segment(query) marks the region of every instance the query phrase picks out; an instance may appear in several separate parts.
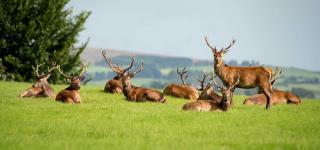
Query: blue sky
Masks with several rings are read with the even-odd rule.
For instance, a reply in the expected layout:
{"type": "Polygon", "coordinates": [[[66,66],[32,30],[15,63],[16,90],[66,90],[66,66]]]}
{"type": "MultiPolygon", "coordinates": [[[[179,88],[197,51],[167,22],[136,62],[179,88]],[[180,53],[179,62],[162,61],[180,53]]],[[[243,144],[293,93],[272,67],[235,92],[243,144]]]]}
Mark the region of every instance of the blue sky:
{"type": "Polygon", "coordinates": [[[312,70],[320,71],[320,65],[317,61],[320,54],[319,42],[320,36],[320,1],[314,0],[243,0],[239,1],[235,0],[163,0],[159,1],[151,0],[71,0],[69,6],[74,7],[76,14],[81,10],[87,10],[92,11],[90,18],[86,21],[85,29],[80,35],[79,40],[84,41],[90,37],[89,47],[102,48],[109,48],[163,55],[174,56],[183,56],[192,58],[209,59],[213,58],[211,52],[204,42],[203,37],[206,34],[215,46],[219,48],[224,47],[230,42],[232,38],[238,40],[235,44],[224,58],[226,60],[235,59],[239,61],[246,60],[256,60],[263,64],[267,64],[285,66],[292,66],[312,70]]]}

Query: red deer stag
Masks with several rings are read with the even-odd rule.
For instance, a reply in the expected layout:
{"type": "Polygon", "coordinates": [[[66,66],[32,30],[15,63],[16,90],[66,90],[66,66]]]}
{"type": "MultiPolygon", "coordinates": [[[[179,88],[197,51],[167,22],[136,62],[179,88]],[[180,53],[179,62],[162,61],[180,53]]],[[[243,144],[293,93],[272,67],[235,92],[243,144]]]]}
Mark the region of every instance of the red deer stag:
{"type": "Polygon", "coordinates": [[[33,71],[36,76],[36,82],[29,88],[25,91],[20,94],[20,97],[55,97],[54,91],[52,87],[49,85],[48,81],[47,81],[50,76],[52,71],[56,68],[56,66],[49,68],[48,69],[46,73],[42,72],[40,75],[39,71],[39,67],[43,66],[44,64],[45,63],[38,65],[37,63],[36,67],[32,66],[33,71]]]}
{"type": "Polygon", "coordinates": [[[113,65],[111,59],[106,56],[105,50],[102,54],[109,65],[112,71],[113,71],[118,74],[122,84],[123,88],[123,92],[125,96],[128,101],[140,102],[144,102],[147,101],[165,103],[166,99],[164,95],[160,92],[156,90],[147,88],[133,86],[130,81],[135,75],[143,70],[143,62],[142,62],[140,67],[138,70],[134,71],[129,71],[133,66],[135,60],[133,57],[129,57],[131,58],[131,62],[128,68],[124,69],[118,65],[113,65]]]}
{"type": "Polygon", "coordinates": [[[105,85],[104,91],[108,93],[112,93],[121,94],[123,93],[123,89],[122,84],[118,75],[117,75],[112,79],[107,81],[105,85]]]}
{"type": "Polygon", "coordinates": [[[185,104],[182,109],[186,111],[226,111],[230,108],[231,104],[231,100],[233,99],[233,95],[232,91],[239,82],[239,77],[236,82],[234,84],[230,84],[230,87],[218,86],[216,82],[214,82],[219,88],[222,94],[221,101],[211,100],[199,100],[185,104]]]}
{"type": "Polygon", "coordinates": [[[203,72],[203,78],[198,80],[200,83],[200,88],[198,90],[200,91],[200,95],[198,99],[201,100],[212,100],[220,102],[222,98],[223,97],[215,93],[215,91],[214,91],[212,86],[212,82],[214,79],[215,78],[212,73],[205,74],[207,73],[203,72]],[[208,77],[209,81],[208,80],[207,85],[205,82],[208,77]]]}
{"type": "Polygon", "coordinates": [[[176,97],[188,99],[194,100],[198,99],[199,95],[197,91],[193,86],[189,86],[185,84],[185,79],[189,78],[187,77],[189,76],[185,74],[187,73],[186,68],[183,68],[182,71],[178,71],[180,70],[177,67],[177,72],[179,75],[181,79],[182,84],[181,85],[172,83],[165,88],[163,92],[164,94],[169,95],[176,97]]]}
{"type": "MultiPolygon", "coordinates": [[[[273,105],[279,104],[281,103],[296,104],[300,104],[302,101],[298,96],[293,93],[279,90],[273,88],[272,93],[273,91],[273,105]]],[[[258,105],[262,105],[267,103],[267,99],[265,95],[263,94],[259,94],[246,98],[243,104],[248,105],[252,105],[256,104],[258,105]]],[[[277,76],[276,73],[272,75],[272,79],[270,81],[271,85],[272,83],[272,86],[279,77],[282,72],[282,70],[281,69],[277,76]]]]}
{"type": "MultiPolygon", "coordinates": [[[[234,87],[237,88],[243,88],[247,89],[252,88],[259,87],[260,91],[262,91],[264,95],[265,94],[267,98],[266,109],[270,109],[271,108],[272,100],[272,86],[269,81],[271,77],[270,71],[266,68],[261,66],[251,67],[244,67],[230,66],[226,65],[222,59],[223,55],[229,51],[229,50],[235,42],[235,40],[233,40],[229,46],[225,48],[223,48],[219,51],[217,51],[216,47],[212,47],[209,43],[206,36],[205,36],[205,40],[207,45],[211,50],[214,55],[214,69],[215,73],[222,81],[224,85],[229,87],[233,82],[234,84],[236,79],[237,81],[237,74],[241,75],[240,76],[240,82],[234,87]]],[[[234,91],[234,89],[231,90],[234,91]]]]}
{"type": "Polygon", "coordinates": [[[83,81],[85,77],[84,75],[86,68],[86,67],[84,64],[80,70],[79,69],[80,73],[78,75],[74,75],[74,73],[71,74],[73,75],[66,75],[60,68],[60,66],[57,67],[57,69],[61,75],[65,77],[70,83],[69,87],[59,92],[57,96],[56,97],[56,101],[59,101],[65,103],[73,103],[77,104],[81,103],[81,98],[79,93],[81,80],[82,81],[83,81]]]}

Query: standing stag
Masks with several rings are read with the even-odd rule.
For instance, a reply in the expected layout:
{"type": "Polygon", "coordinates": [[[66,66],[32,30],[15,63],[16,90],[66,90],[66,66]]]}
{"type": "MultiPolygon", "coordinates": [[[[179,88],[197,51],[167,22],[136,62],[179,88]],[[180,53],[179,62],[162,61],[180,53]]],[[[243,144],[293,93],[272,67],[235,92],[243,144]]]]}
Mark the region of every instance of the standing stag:
{"type": "MultiPolygon", "coordinates": [[[[232,99],[233,99],[233,95],[232,91],[239,82],[239,77],[236,82],[228,87],[220,86],[218,86],[216,82],[214,82],[218,88],[219,88],[222,95],[221,99],[220,101],[214,100],[200,100],[200,99],[193,102],[188,103],[184,105],[182,109],[186,111],[226,111],[230,108],[232,99]]],[[[213,79],[212,81],[214,81],[213,79]]]]}
{"type": "Polygon", "coordinates": [[[79,92],[80,88],[81,84],[80,86],[81,81],[83,81],[85,77],[84,75],[86,68],[86,67],[84,64],[80,70],[79,69],[80,73],[78,75],[74,75],[74,73],[71,74],[73,75],[66,75],[60,68],[60,66],[57,67],[58,70],[60,74],[66,78],[70,83],[69,87],[59,92],[57,96],[56,97],[56,101],[59,101],[65,103],[73,103],[77,104],[81,103],[81,98],[79,92]]]}
{"type": "MultiPolygon", "coordinates": [[[[302,101],[298,96],[293,93],[279,90],[273,88],[272,92],[273,94],[273,102],[272,104],[274,105],[282,103],[293,104],[300,104],[302,101]]],[[[267,97],[263,94],[259,94],[246,98],[243,104],[248,105],[252,105],[256,104],[258,105],[262,105],[267,103],[267,97]]],[[[282,70],[280,70],[280,71],[277,75],[277,71],[272,75],[272,79],[270,81],[271,85],[272,83],[272,86],[279,77],[282,72],[282,70]]],[[[278,71],[278,68],[277,69],[278,71]]]]}
{"type": "Polygon", "coordinates": [[[44,64],[45,63],[38,65],[37,63],[35,68],[33,65],[32,68],[36,77],[36,82],[29,88],[20,94],[20,97],[55,97],[54,91],[52,87],[49,85],[48,81],[47,81],[50,76],[52,71],[56,68],[56,66],[49,68],[48,69],[46,73],[45,72],[39,73],[39,67],[43,66],[44,64]]]}
{"type": "MultiPolygon", "coordinates": [[[[206,36],[205,36],[205,40],[207,45],[211,50],[214,55],[214,67],[215,73],[222,81],[224,85],[229,87],[233,83],[237,80],[237,76],[239,73],[240,77],[240,82],[233,88],[243,88],[247,89],[252,88],[259,87],[260,91],[264,94],[265,94],[267,98],[266,109],[270,109],[271,108],[272,100],[272,86],[270,82],[269,81],[271,77],[271,73],[269,69],[266,68],[261,66],[251,67],[244,67],[230,66],[226,65],[222,59],[223,55],[229,51],[229,50],[235,42],[233,39],[231,43],[228,47],[224,48],[223,48],[219,51],[217,51],[216,47],[212,47],[209,43],[206,36]]],[[[233,93],[234,89],[232,89],[233,93]]]]}
{"type": "Polygon", "coordinates": [[[178,73],[181,79],[182,84],[181,85],[172,83],[173,84],[168,85],[164,90],[163,93],[167,95],[171,95],[172,96],[186,99],[190,99],[194,100],[198,99],[199,95],[196,89],[192,86],[190,86],[186,85],[185,81],[188,77],[187,72],[185,66],[180,72],[178,68],[177,69],[177,75],[178,73]]]}
{"type": "Polygon", "coordinates": [[[140,102],[144,102],[147,101],[165,103],[166,99],[164,95],[160,92],[156,90],[147,88],[133,86],[130,81],[135,75],[143,70],[143,62],[142,62],[140,67],[138,70],[134,71],[128,71],[133,67],[134,61],[135,61],[133,57],[129,57],[131,58],[131,62],[129,66],[125,69],[124,70],[121,66],[112,64],[112,63],[111,59],[106,56],[106,51],[103,51],[102,54],[106,61],[109,65],[112,71],[113,70],[118,75],[122,84],[123,90],[123,92],[125,96],[128,101],[140,102]]]}

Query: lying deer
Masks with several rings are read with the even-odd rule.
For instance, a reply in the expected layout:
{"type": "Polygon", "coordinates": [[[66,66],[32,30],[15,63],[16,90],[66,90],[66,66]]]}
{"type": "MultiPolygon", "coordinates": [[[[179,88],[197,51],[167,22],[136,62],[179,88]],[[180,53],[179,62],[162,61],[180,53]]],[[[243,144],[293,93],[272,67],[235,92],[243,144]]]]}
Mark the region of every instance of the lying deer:
{"type": "MultiPolygon", "coordinates": [[[[115,93],[119,94],[123,93],[123,89],[122,84],[120,80],[120,76],[118,74],[112,79],[107,81],[105,85],[104,91],[108,93],[115,93]]],[[[105,51],[102,51],[102,56],[106,55],[105,54],[105,51]]],[[[109,65],[110,69],[112,67],[107,63],[109,65]]]]}
{"type": "MultiPolygon", "coordinates": [[[[235,40],[233,40],[229,46],[225,48],[223,48],[219,51],[215,48],[217,47],[212,47],[209,43],[206,36],[205,36],[205,40],[207,45],[211,50],[214,55],[214,67],[215,73],[222,81],[224,85],[228,87],[237,80],[237,76],[239,73],[240,77],[240,82],[233,88],[241,88],[248,89],[257,87],[265,94],[267,98],[266,109],[270,109],[271,108],[272,100],[272,86],[269,81],[271,77],[270,71],[266,68],[261,66],[251,67],[246,67],[230,66],[226,65],[222,59],[223,55],[226,54],[235,42],[235,40]]],[[[231,90],[234,91],[234,89],[231,90]]]]}
{"type": "MultiPolygon", "coordinates": [[[[273,102],[272,104],[274,105],[282,103],[295,104],[300,104],[302,101],[298,96],[293,93],[279,90],[275,89],[272,90],[273,96],[273,102]]],[[[243,104],[248,105],[252,105],[256,104],[258,105],[262,105],[267,103],[267,99],[265,95],[263,94],[259,94],[246,98],[243,104]]],[[[272,83],[272,86],[279,77],[282,72],[282,69],[278,75],[277,77],[276,73],[272,75],[272,79],[270,81],[271,85],[272,83]]]]}
{"type": "Polygon", "coordinates": [[[226,111],[230,108],[231,104],[231,100],[233,99],[233,95],[232,90],[239,82],[239,77],[235,83],[230,85],[229,87],[219,86],[215,83],[219,88],[221,92],[222,96],[221,101],[211,100],[199,100],[185,104],[182,109],[186,111],[226,111]]]}
{"type": "Polygon", "coordinates": [[[133,67],[134,61],[135,61],[133,57],[131,57],[131,63],[128,68],[124,69],[118,65],[113,65],[111,59],[106,56],[106,51],[102,51],[104,52],[102,54],[106,61],[109,65],[112,71],[113,71],[118,74],[123,87],[123,92],[125,96],[128,101],[140,102],[144,102],[147,101],[165,103],[166,99],[164,95],[160,92],[156,90],[147,88],[133,86],[130,81],[135,75],[143,70],[143,61],[141,64],[139,69],[135,71],[128,71],[133,67]]]}
{"type": "Polygon", "coordinates": [[[106,82],[104,90],[105,92],[110,93],[122,94],[123,93],[123,89],[122,84],[118,75],[117,74],[114,78],[106,82]]]}
{"type": "Polygon", "coordinates": [[[188,77],[189,76],[185,74],[187,73],[186,68],[183,68],[182,71],[179,71],[178,67],[177,70],[177,75],[178,73],[181,79],[182,84],[181,85],[172,83],[165,88],[163,92],[164,94],[169,95],[180,98],[195,100],[198,99],[199,95],[196,89],[192,86],[187,85],[185,82],[185,81],[188,77]]]}
{"type": "Polygon", "coordinates": [[[85,78],[84,74],[86,69],[86,66],[83,65],[81,69],[78,71],[82,70],[81,71],[78,75],[74,75],[72,72],[72,75],[66,75],[60,68],[60,66],[57,67],[57,69],[61,75],[65,77],[69,82],[70,80],[70,86],[65,89],[59,92],[55,100],[58,101],[65,103],[73,103],[77,104],[81,103],[81,98],[79,93],[80,87],[80,82],[84,80],[85,78]]]}
{"type": "Polygon", "coordinates": [[[203,72],[203,78],[198,80],[200,84],[200,88],[198,90],[200,91],[200,95],[198,99],[201,100],[211,100],[220,102],[222,98],[223,97],[215,93],[215,91],[213,90],[212,83],[213,79],[214,81],[214,77],[211,73],[205,74],[207,73],[203,72]],[[206,82],[205,84],[206,79],[207,77],[209,80],[206,85],[206,82]]]}
{"type": "MultiPolygon", "coordinates": [[[[281,91],[282,90],[273,89],[273,105],[284,103],[291,104],[300,104],[302,101],[298,96],[291,92],[281,91]]],[[[267,99],[265,95],[263,94],[259,94],[246,98],[244,102],[242,103],[245,105],[255,105],[253,104],[259,105],[263,105],[267,103],[267,99]]]]}
{"type": "Polygon", "coordinates": [[[32,68],[36,77],[36,82],[29,88],[20,94],[20,97],[55,97],[54,91],[52,87],[49,85],[48,81],[47,81],[50,76],[52,71],[56,68],[55,66],[50,68],[50,69],[48,68],[47,72],[42,72],[40,75],[39,71],[39,67],[43,66],[45,64],[40,64],[39,66],[37,63],[36,67],[32,66],[32,68]]]}

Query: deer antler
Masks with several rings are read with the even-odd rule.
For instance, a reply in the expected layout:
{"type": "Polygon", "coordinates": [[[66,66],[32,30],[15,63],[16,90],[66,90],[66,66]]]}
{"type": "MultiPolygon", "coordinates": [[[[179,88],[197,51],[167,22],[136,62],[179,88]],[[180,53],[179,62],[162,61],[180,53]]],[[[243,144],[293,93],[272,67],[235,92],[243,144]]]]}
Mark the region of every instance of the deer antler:
{"type": "Polygon", "coordinates": [[[224,48],[223,48],[220,50],[224,53],[228,52],[231,47],[235,44],[236,40],[234,39],[232,39],[232,41],[229,45],[228,47],[224,48]]]}
{"type": "Polygon", "coordinates": [[[240,81],[240,77],[239,72],[237,75],[238,77],[236,82],[231,85],[229,85],[229,89],[233,89],[240,81]]]}
{"type": "Polygon", "coordinates": [[[36,76],[38,77],[42,76],[39,74],[39,67],[43,66],[45,64],[43,63],[39,65],[38,64],[37,62],[36,65],[36,69],[33,65],[32,68],[36,76]]]}
{"type": "MultiPolygon", "coordinates": [[[[135,59],[131,56],[130,55],[131,62],[129,66],[125,69],[123,71],[124,73],[128,71],[128,70],[132,68],[135,61],[135,59]]],[[[141,65],[142,66],[142,70],[139,71],[139,72],[143,70],[143,61],[141,65]]],[[[140,67],[140,69],[141,69],[141,68],[140,67]]]]}
{"type": "Polygon", "coordinates": [[[212,87],[212,83],[215,77],[216,76],[212,73],[209,73],[208,76],[211,74],[210,79],[209,77],[209,81],[205,88],[205,90],[207,90],[212,87]]]}
{"type": "Polygon", "coordinates": [[[77,79],[78,78],[84,77],[83,76],[85,73],[86,69],[88,65],[86,65],[82,64],[81,70],[80,74],[77,75],[77,79]]]}
{"type": "Polygon", "coordinates": [[[133,57],[129,57],[131,58],[131,62],[129,66],[130,67],[128,67],[125,69],[122,68],[122,67],[112,64],[112,60],[106,56],[106,50],[102,51],[102,54],[109,66],[110,66],[111,70],[112,70],[118,74],[122,75],[130,69],[132,68],[135,61],[133,57]]]}
{"type": "Polygon", "coordinates": [[[212,79],[212,81],[216,87],[220,90],[224,89],[223,85],[218,85],[218,83],[213,79],[217,76],[213,76],[215,77],[212,79]]]}
{"type": "Polygon", "coordinates": [[[55,70],[57,67],[57,65],[55,61],[54,63],[53,61],[52,66],[50,69],[48,66],[47,71],[47,73],[43,75],[45,76],[49,76],[47,75],[51,74],[51,72],[55,70]]]}
{"type": "Polygon", "coordinates": [[[204,91],[204,84],[207,74],[206,75],[204,71],[203,73],[203,78],[202,79],[198,79],[198,80],[200,83],[200,88],[197,89],[200,91],[204,91]]]}
{"type": "Polygon", "coordinates": [[[207,73],[203,72],[203,78],[202,79],[198,79],[198,80],[200,83],[200,88],[198,90],[203,92],[204,91],[208,90],[211,86],[212,88],[212,83],[214,78],[213,74],[212,73],[205,74],[207,73]],[[209,81],[205,86],[205,82],[206,78],[211,74],[212,74],[212,75],[209,79],[209,81]]]}
{"type": "Polygon", "coordinates": [[[58,66],[56,67],[59,73],[66,78],[71,80],[72,78],[73,80],[73,77],[65,74],[64,73],[60,68],[60,65],[56,65],[58,66]]]}
{"type": "Polygon", "coordinates": [[[177,70],[177,72],[180,76],[182,83],[182,85],[186,85],[184,80],[185,80],[190,76],[186,75],[186,76],[183,75],[187,73],[185,66],[182,70],[183,71],[179,71],[179,68],[177,68],[176,72],[177,70]],[[184,76],[184,77],[183,78],[183,76],[184,76]]]}
{"type": "Polygon", "coordinates": [[[82,64],[81,71],[78,75],[74,75],[74,72],[72,72],[72,75],[67,75],[61,70],[60,65],[57,65],[56,67],[59,73],[65,77],[66,78],[71,80],[78,79],[82,78],[85,73],[86,67],[87,69],[87,65],[82,64]]]}
{"type": "Polygon", "coordinates": [[[279,70],[279,67],[276,67],[276,70],[274,74],[272,74],[270,79],[269,82],[273,85],[275,81],[279,78],[282,73],[282,71],[283,71],[281,67],[279,70]]]}
{"type": "Polygon", "coordinates": [[[132,72],[128,72],[128,74],[130,77],[134,77],[135,75],[136,74],[140,72],[144,69],[144,63],[142,60],[140,67],[137,71],[132,72]]]}
{"type": "Polygon", "coordinates": [[[124,73],[122,69],[118,66],[116,66],[112,64],[112,60],[106,56],[106,50],[105,50],[101,52],[103,53],[102,54],[109,66],[112,70],[118,74],[123,74],[124,73]]]}
{"type": "Polygon", "coordinates": [[[45,72],[43,72],[39,73],[39,67],[43,66],[45,63],[39,64],[41,65],[36,64],[36,67],[32,66],[32,68],[37,78],[43,78],[48,76],[52,71],[56,69],[56,64],[54,61],[51,68],[48,67],[50,66],[48,66],[46,74],[45,72]]]}
{"type": "Polygon", "coordinates": [[[208,47],[211,49],[214,54],[217,53],[216,47],[212,47],[208,41],[207,38],[207,36],[204,37],[204,38],[208,47]]]}

